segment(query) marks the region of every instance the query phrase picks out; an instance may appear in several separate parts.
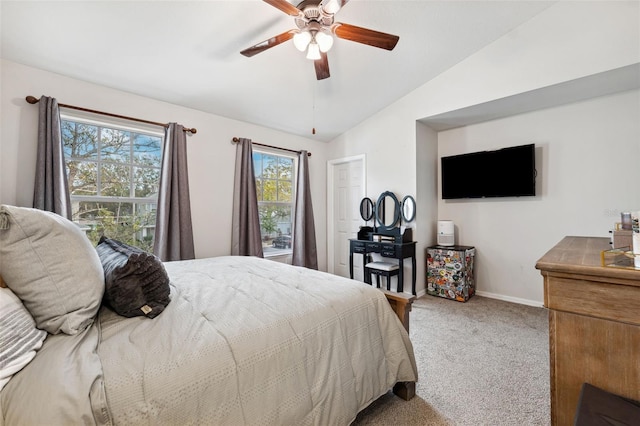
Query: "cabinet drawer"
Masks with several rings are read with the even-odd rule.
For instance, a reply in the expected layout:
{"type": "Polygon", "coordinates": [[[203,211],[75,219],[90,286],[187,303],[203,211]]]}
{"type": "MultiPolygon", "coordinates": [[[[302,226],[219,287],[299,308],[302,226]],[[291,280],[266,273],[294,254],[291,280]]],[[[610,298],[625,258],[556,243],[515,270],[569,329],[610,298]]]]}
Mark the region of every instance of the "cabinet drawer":
{"type": "Polygon", "coordinates": [[[382,249],[380,253],[383,257],[396,257],[396,253],[395,250],[391,251],[382,249]]]}
{"type": "Polygon", "coordinates": [[[377,253],[381,251],[382,245],[383,244],[379,243],[373,242],[375,243],[369,243],[368,246],[368,250],[371,252],[377,252],[377,253]]]}
{"type": "Polygon", "coordinates": [[[381,243],[382,250],[387,251],[394,251],[395,253],[395,245],[393,244],[387,244],[383,243],[382,245],[381,243]]]}
{"type": "Polygon", "coordinates": [[[352,244],[352,251],[355,253],[365,253],[366,249],[366,243],[355,242],[353,243],[352,244]]]}
{"type": "Polygon", "coordinates": [[[548,309],[568,312],[636,325],[640,325],[640,287],[607,283],[553,275],[549,274],[545,278],[545,304],[548,309]]]}

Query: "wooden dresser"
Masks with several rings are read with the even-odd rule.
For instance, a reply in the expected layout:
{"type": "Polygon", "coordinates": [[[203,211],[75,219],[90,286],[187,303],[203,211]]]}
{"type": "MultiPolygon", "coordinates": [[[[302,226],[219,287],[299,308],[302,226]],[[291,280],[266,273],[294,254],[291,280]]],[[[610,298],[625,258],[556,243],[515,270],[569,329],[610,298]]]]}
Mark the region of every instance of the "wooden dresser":
{"type": "Polygon", "coordinates": [[[640,270],[605,267],[601,266],[601,251],[610,249],[609,238],[565,237],[535,264],[544,278],[544,306],[549,309],[549,334],[551,390],[551,419],[553,425],[572,425],[580,394],[581,385],[585,382],[618,395],[640,401],[640,270]]]}

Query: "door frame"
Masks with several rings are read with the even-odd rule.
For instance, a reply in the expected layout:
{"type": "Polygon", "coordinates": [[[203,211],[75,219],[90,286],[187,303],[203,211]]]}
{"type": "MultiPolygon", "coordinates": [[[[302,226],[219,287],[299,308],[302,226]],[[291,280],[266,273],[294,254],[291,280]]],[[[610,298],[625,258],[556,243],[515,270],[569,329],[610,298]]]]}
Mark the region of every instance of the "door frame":
{"type": "Polygon", "coordinates": [[[366,154],[361,154],[327,161],[327,268],[328,272],[333,274],[335,271],[335,265],[334,261],[335,249],[334,232],[335,228],[334,207],[334,197],[335,193],[334,182],[334,171],[336,166],[340,164],[349,163],[358,161],[362,162],[362,190],[361,199],[366,196],[366,154]]]}

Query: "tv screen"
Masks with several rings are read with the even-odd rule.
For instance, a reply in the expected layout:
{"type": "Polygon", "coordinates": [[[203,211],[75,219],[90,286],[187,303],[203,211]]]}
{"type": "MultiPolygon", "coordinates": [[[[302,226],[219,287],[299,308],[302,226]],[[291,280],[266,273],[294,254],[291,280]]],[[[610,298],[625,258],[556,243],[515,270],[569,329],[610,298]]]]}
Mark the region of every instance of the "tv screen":
{"type": "Polygon", "coordinates": [[[535,196],[535,180],[536,176],[535,163],[535,144],[528,144],[490,151],[486,151],[443,157],[441,159],[441,173],[442,199],[497,197],[535,196]]]}

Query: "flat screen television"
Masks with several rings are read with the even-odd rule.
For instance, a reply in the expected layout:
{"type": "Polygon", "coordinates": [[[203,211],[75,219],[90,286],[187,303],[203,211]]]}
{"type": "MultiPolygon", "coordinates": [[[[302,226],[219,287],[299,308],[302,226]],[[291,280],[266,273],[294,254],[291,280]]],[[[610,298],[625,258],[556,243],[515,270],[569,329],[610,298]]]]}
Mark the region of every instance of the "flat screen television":
{"type": "Polygon", "coordinates": [[[535,196],[535,180],[536,176],[535,161],[535,144],[529,144],[488,151],[476,152],[445,157],[441,157],[441,175],[442,199],[482,198],[487,197],[506,197],[535,196]]]}

